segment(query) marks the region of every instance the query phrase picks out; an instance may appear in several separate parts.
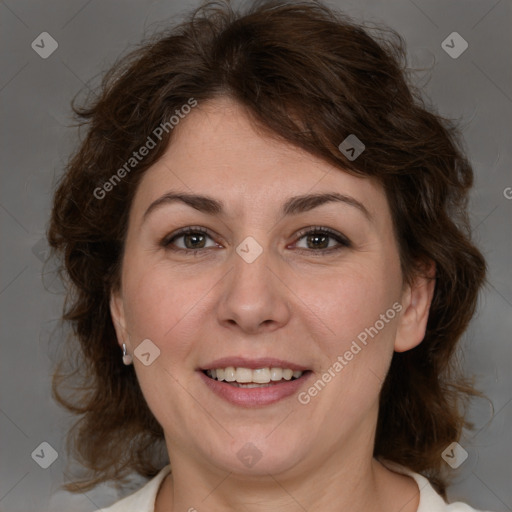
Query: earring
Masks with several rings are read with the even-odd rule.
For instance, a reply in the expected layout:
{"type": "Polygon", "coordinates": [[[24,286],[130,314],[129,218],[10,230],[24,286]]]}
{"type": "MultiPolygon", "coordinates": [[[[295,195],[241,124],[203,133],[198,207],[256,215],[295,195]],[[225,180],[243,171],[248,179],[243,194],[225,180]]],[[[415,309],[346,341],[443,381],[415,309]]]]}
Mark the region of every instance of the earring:
{"type": "Polygon", "coordinates": [[[123,343],[123,354],[122,358],[123,362],[125,365],[128,365],[132,364],[133,360],[132,356],[127,353],[126,344],[123,343]]]}

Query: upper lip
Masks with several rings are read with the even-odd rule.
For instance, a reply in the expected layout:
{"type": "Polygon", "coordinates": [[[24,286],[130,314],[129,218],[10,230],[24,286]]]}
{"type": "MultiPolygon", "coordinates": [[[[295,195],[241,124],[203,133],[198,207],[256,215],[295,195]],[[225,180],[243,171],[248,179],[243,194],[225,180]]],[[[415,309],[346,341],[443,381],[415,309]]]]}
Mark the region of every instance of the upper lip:
{"type": "Polygon", "coordinates": [[[252,369],[257,369],[269,367],[288,369],[295,371],[305,371],[309,369],[305,366],[301,365],[289,361],[268,357],[252,359],[241,357],[225,357],[216,360],[205,365],[200,368],[202,370],[207,370],[231,367],[240,367],[252,369]]]}

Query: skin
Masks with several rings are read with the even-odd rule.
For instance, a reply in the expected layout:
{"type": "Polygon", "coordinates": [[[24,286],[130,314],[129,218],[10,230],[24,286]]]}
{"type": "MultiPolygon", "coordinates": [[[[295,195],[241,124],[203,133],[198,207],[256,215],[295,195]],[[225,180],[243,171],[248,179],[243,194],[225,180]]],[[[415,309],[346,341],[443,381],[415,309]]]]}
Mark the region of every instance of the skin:
{"type": "Polygon", "coordinates": [[[133,357],[136,374],[147,403],[162,427],[173,472],[164,481],[157,496],[155,511],[209,510],[280,511],[417,511],[420,491],[412,478],[393,472],[372,457],[380,390],[394,351],[407,351],[420,343],[424,335],[435,282],[419,277],[409,285],[403,281],[389,206],[382,187],[372,180],[348,174],[311,155],[258,130],[237,103],[225,98],[198,105],[175,129],[173,139],[162,158],[146,172],[132,201],[119,290],[112,292],[111,309],[120,346],[124,341],[130,354],[147,337],[160,349],[160,356],[148,367],[133,357]],[[232,405],[210,391],[195,369],[224,356],[274,357],[305,365],[315,373],[302,392],[332,366],[364,329],[371,326],[397,301],[403,308],[308,404],[300,404],[296,394],[270,405],[250,408],[232,405]],[[356,198],[369,211],[371,221],[355,206],[331,201],[307,212],[283,217],[279,209],[289,196],[334,191],[356,198]],[[163,204],[143,218],[150,204],[170,190],[207,195],[225,203],[225,214],[215,217],[178,202],[163,204]],[[199,253],[174,252],[160,243],[165,237],[186,226],[206,227],[211,235],[194,240],[174,239],[175,248],[200,247],[199,253]],[[330,237],[320,249],[310,237],[297,237],[299,230],[313,226],[329,227],[348,238],[352,244],[346,248],[330,237]],[[247,236],[253,237],[264,250],[254,262],[248,264],[235,250],[247,236]],[[250,468],[243,465],[236,453],[249,441],[261,451],[261,459],[250,468]],[[326,245],[341,249],[327,253],[326,245]]]}

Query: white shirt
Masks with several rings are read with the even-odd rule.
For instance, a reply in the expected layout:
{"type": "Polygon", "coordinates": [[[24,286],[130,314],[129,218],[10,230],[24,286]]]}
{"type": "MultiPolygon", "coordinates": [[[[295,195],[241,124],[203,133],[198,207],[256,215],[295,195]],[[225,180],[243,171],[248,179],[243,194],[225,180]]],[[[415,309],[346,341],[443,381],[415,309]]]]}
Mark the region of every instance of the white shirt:
{"type": "MultiPolygon", "coordinates": [[[[154,512],[155,501],[161,483],[170,471],[170,465],[167,465],[152,479],[147,482],[144,486],[137,491],[115,503],[108,508],[99,510],[98,512],[154,512]]],[[[461,502],[455,502],[448,505],[434,489],[426,478],[419,474],[408,470],[404,468],[398,468],[394,466],[393,469],[411,477],[416,481],[420,491],[420,497],[419,506],[416,512],[489,512],[487,511],[479,511],[461,502]]]]}

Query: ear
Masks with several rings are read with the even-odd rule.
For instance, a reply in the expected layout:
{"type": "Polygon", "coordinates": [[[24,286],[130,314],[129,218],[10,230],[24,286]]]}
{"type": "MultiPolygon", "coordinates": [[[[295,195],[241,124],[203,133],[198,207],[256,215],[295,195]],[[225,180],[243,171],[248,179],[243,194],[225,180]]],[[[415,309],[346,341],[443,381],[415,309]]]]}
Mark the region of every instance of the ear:
{"type": "Polygon", "coordinates": [[[403,311],[399,319],[394,348],[396,352],[403,352],[411,349],[419,345],[424,338],[431,304],[435,287],[435,264],[432,262],[422,273],[417,275],[411,285],[407,284],[403,290],[401,303],[403,307],[403,311]]]}
{"type": "Polygon", "coordinates": [[[110,301],[110,310],[112,319],[116,333],[119,346],[122,347],[122,344],[128,342],[128,335],[126,327],[124,305],[122,295],[120,290],[115,290],[111,292],[110,301]]]}

